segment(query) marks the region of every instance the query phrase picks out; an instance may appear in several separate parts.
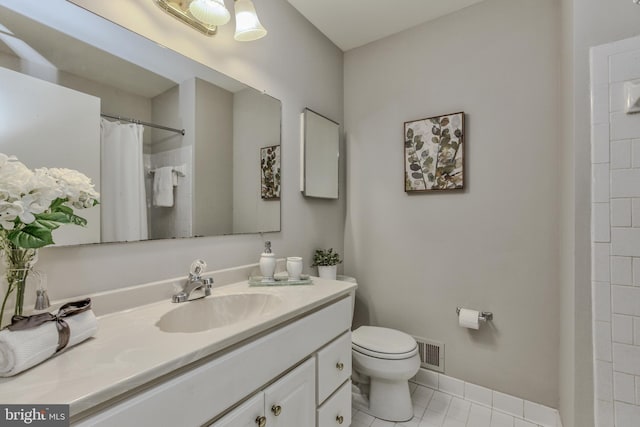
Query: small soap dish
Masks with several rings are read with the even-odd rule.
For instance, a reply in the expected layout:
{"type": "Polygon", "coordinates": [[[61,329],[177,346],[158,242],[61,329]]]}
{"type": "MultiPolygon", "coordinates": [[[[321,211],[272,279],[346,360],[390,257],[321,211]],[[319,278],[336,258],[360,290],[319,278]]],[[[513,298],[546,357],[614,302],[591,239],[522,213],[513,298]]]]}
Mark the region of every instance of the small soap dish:
{"type": "Polygon", "coordinates": [[[301,275],[299,280],[290,279],[287,275],[281,275],[277,274],[273,279],[266,279],[262,276],[257,275],[255,276],[251,276],[248,281],[250,286],[285,286],[308,285],[314,284],[309,275],[303,274],[301,275]]]}

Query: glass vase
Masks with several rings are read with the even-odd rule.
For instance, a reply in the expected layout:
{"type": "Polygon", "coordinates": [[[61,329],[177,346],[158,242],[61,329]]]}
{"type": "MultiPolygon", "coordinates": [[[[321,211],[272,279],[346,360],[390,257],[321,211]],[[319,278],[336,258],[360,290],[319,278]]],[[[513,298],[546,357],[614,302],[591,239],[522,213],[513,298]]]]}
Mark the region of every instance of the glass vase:
{"type": "Polygon", "coordinates": [[[6,290],[0,309],[0,329],[3,325],[2,322],[6,305],[11,295],[15,295],[14,315],[22,315],[24,306],[25,291],[29,283],[37,278],[33,271],[33,267],[37,260],[38,253],[37,249],[29,249],[17,247],[14,244],[3,239],[1,243],[5,266],[4,286],[6,290]]]}

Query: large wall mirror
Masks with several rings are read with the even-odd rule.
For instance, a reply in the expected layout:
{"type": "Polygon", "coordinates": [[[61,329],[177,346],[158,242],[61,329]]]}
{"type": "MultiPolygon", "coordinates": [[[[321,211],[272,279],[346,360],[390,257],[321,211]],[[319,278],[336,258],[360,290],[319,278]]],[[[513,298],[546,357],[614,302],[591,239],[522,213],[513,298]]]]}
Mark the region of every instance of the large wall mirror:
{"type": "Polygon", "coordinates": [[[280,101],[78,7],[72,12],[44,18],[0,3],[0,152],[15,155],[29,167],[65,167],[78,170],[92,178],[101,194],[101,205],[77,213],[88,219],[88,228],[62,227],[53,234],[56,244],[61,245],[280,231],[280,200],[261,198],[261,148],[281,145],[281,105],[280,101]]]}

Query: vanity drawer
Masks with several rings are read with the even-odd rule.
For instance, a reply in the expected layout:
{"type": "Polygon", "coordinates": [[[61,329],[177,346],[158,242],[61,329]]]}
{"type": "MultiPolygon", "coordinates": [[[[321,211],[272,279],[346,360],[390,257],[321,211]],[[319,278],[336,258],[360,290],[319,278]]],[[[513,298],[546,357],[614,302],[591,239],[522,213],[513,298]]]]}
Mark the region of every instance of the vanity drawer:
{"type": "Polygon", "coordinates": [[[317,354],[317,385],[318,389],[317,398],[317,403],[320,404],[328,397],[345,381],[351,377],[351,364],[352,360],[351,353],[351,332],[348,331],[320,350],[317,354]]]}
{"type": "Polygon", "coordinates": [[[340,389],[321,406],[317,411],[318,427],[335,427],[342,426],[346,427],[351,425],[351,381],[349,380],[344,383],[340,389]]]}

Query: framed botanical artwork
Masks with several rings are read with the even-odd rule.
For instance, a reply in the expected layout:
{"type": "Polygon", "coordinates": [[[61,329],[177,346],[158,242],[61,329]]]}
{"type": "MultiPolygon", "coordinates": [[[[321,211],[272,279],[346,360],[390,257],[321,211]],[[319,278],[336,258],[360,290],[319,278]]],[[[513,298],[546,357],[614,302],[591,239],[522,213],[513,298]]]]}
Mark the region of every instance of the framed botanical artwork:
{"type": "Polygon", "coordinates": [[[404,123],[404,150],[405,192],[422,192],[464,189],[465,146],[464,141],[464,112],[450,114],[411,121],[404,123]]]}
{"type": "Polygon", "coordinates": [[[274,146],[264,147],[260,148],[261,178],[261,198],[264,200],[279,200],[281,191],[281,172],[280,149],[280,145],[276,145],[274,146]]]}

